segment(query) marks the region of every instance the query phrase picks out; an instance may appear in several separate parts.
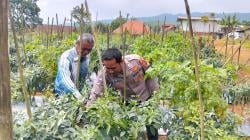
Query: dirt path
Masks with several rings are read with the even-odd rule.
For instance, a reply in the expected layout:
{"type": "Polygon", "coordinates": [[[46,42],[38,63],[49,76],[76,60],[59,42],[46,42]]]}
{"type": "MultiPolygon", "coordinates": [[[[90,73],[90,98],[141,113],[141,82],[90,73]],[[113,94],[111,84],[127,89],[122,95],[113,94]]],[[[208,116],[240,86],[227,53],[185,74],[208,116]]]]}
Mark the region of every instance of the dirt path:
{"type": "MultiPolygon", "coordinates": [[[[240,51],[239,63],[241,64],[241,67],[238,72],[238,82],[243,82],[243,83],[250,80],[250,48],[244,48],[244,43],[243,46],[240,51]]],[[[218,40],[216,40],[215,43],[215,47],[216,51],[223,55],[225,54],[225,48],[224,41],[218,40]]],[[[227,53],[227,59],[231,56],[233,51],[234,53],[239,46],[240,45],[233,45],[229,44],[228,46],[227,53]]],[[[233,61],[236,65],[238,62],[238,51],[235,56],[233,57],[233,61]]]]}
{"type": "MultiPolygon", "coordinates": [[[[244,43],[243,46],[240,51],[239,63],[242,65],[245,65],[250,67],[250,48],[244,48],[244,43]]],[[[216,40],[218,41],[215,41],[215,47],[217,51],[223,55],[225,54],[225,49],[224,42],[223,44],[220,40],[216,40]]],[[[232,56],[232,52],[235,52],[236,50],[239,46],[240,45],[230,45],[229,43],[227,51],[227,58],[229,58],[229,56],[232,56]]],[[[237,63],[238,57],[238,51],[235,56],[233,58],[233,62],[237,63]]]]}

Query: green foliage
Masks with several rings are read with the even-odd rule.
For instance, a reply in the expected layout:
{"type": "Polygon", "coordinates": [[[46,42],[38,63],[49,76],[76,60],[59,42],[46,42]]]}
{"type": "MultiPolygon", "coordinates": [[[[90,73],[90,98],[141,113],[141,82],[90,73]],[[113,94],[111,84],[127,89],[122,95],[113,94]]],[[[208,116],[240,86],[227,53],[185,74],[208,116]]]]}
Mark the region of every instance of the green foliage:
{"type": "Polygon", "coordinates": [[[19,118],[15,118],[14,123],[14,135],[15,133],[14,139],[81,139],[81,138],[85,139],[89,139],[91,135],[94,133],[86,130],[79,129],[77,125],[76,113],[77,115],[79,108],[79,102],[75,101],[69,97],[64,97],[66,98],[61,98],[57,100],[51,99],[48,104],[44,106],[33,111],[33,120],[32,122],[28,120],[22,123],[17,119],[19,118]]]}
{"type": "Polygon", "coordinates": [[[233,29],[234,31],[234,27],[239,24],[239,20],[238,20],[236,15],[234,14],[233,16],[227,15],[229,16],[224,15],[224,16],[220,22],[220,24],[228,26],[227,27],[226,32],[228,33],[232,31],[233,29]]]}
{"type": "MultiPolygon", "coordinates": [[[[172,120],[173,124],[169,127],[168,131],[169,129],[168,139],[185,139],[193,139],[198,140],[200,136],[199,121],[199,112],[197,107],[198,105],[199,107],[198,102],[193,102],[189,109],[189,111],[184,111],[183,114],[178,114],[177,112],[177,116],[173,117],[172,120]]],[[[217,117],[216,116],[215,114],[211,112],[207,112],[205,115],[205,139],[214,140],[212,139],[231,140],[235,140],[239,139],[235,132],[237,131],[235,126],[236,126],[238,122],[236,120],[234,115],[230,113],[227,114],[225,119],[221,119],[217,117]]]]}
{"type": "Polygon", "coordinates": [[[170,32],[164,40],[162,44],[160,35],[153,39],[149,36],[136,39],[134,44],[133,44],[131,48],[133,53],[136,53],[142,56],[146,59],[148,60],[154,65],[165,63],[170,60],[183,62],[185,60],[190,60],[192,57],[192,55],[190,43],[188,40],[184,40],[183,36],[181,34],[171,33],[170,32]]]}
{"type": "MultiPolygon", "coordinates": [[[[23,59],[22,60],[24,67],[24,74],[26,78],[26,83],[28,91],[31,95],[38,91],[40,92],[49,89],[53,88],[53,85],[57,70],[57,63],[59,58],[64,51],[74,46],[75,39],[77,38],[75,34],[73,34],[72,37],[69,37],[59,42],[56,40],[52,44],[54,45],[46,47],[42,43],[42,39],[41,41],[40,36],[33,36],[33,40],[28,43],[25,44],[25,51],[21,51],[23,52],[27,52],[21,54],[23,59]]],[[[12,72],[11,76],[12,96],[14,100],[22,100],[22,92],[18,73],[17,72],[16,52],[12,45],[11,47],[10,58],[10,67],[12,72]]]]}
{"type": "MultiPolygon", "coordinates": [[[[199,108],[195,78],[194,73],[194,65],[192,61],[192,54],[190,41],[184,38],[181,34],[175,33],[169,33],[161,43],[161,36],[157,35],[154,39],[149,36],[135,38],[129,38],[125,45],[129,46],[127,52],[136,53],[142,56],[151,63],[151,68],[147,70],[146,75],[152,77],[157,76],[161,87],[160,91],[149,100],[140,104],[133,101],[126,106],[122,101],[118,93],[112,91],[100,98],[91,106],[87,108],[81,103],[69,97],[60,98],[56,100],[52,99],[46,104],[33,112],[34,121],[21,123],[15,120],[15,124],[14,129],[15,135],[14,139],[145,139],[142,133],[145,131],[145,126],[151,124],[157,128],[162,127],[169,130],[169,139],[199,139],[199,108]],[[159,107],[160,100],[169,102],[169,108],[159,107]]],[[[205,47],[201,50],[200,73],[201,88],[205,107],[205,133],[207,139],[237,139],[235,132],[236,121],[234,116],[226,112],[227,104],[222,97],[222,90],[225,85],[233,83],[235,76],[236,68],[232,65],[228,65],[224,70],[219,63],[220,57],[215,54],[214,50],[205,47]]],[[[28,54],[26,69],[30,78],[28,83],[33,83],[35,87],[39,88],[39,84],[45,83],[49,84],[53,83],[56,70],[57,61],[63,51],[73,46],[75,38],[73,37],[57,42],[53,42],[51,46],[45,47],[40,39],[34,38],[34,41],[26,45],[25,49],[28,54]]],[[[91,54],[91,63],[90,67],[91,71],[96,70],[99,66],[96,49],[94,48],[91,54]]],[[[99,35],[97,43],[100,50],[106,48],[105,35],[99,35]]],[[[120,36],[114,36],[111,42],[111,46],[121,46],[120,36]]],[[[88,89],[83,91],[83,95],[87,98],[90,91],[88,89]]],[[[15,77],[14,81],[17,82],[15,77]]]]}
{"type": "Polygon", "coordinates": [[[105,24],[101,22],[97,22],[95,25],[95,28],[98,32],[103,33],[107,33],[109,29],[109,25],[107,24],[105,24]]]}
{"type": "Polygon", "coordinates": [[[14,22],[15,29],[18,31],[22,28],[30,27],[34,27],[35,25],[40,24],[42,23],[42,19],[39,16],[40,9],[37,5],[37,1],[39,0],[10,0],[10,5],[12,14],[12,18],[14,22]]]}
{"type": "Polygon", "coordinates": [[[76,22],[80,23],[81,19],[83,22],[83,23],[87,23],[88,17],[87,18],[88,14],[84,6],[83,8],[82,6],[83,10],[82,8],[81,10],[81,6],[75,6],[71,12],[72,17],[78,21],[76,22]],[[81,18],[82,15],[82,19],[81,18]]]}
{"type": "Polygon", "coordinates": [[[127,21],[127,19],[122,17],[123,16],[120,16],[118,17],[112,21],[110,27],[111,25],[111,29],[112,31],[116,29],[127,21]]]}
{"type": "Polygon", "coordinates": [[[229,87],[224,90],[225,96],[228,96],[230,98],[230,102],[236,104],[245,104],[250,102],[250,83],[248,82],[244,83],[243,83],[229,87]]]}
{"type": "Polygon", "coordinates": [[[76,100],[69,97],[70,96],[61,97],[55,100],[51,98],[48,104],[36,109],[33,113],[33,122],[27,121],[20,123],[19,117],[14,119],[14,127],[15,139],[84,139],[134,139],[139,138],[143,139],[144,136],[142,134],[145,128],[145,125],[152,124],[156,127],[160,126],[159,114],[161,114],[158,108],[158,101],[157,97],[153,98],[150,100],[141,104],[132,101],[129,105],[125,105],[120,98],[116,93],[110,91],[108,96],[101,98],[89,108],[84,108],[83,105],[76,100]]]}
{"type": "MultiPolygon", "coordinates": [[[[132,47],[132,51],[136,52],[151,62],[152,66],[147,72],[147,75],[152,77],[157,75],[161,86],[160,95],[162,100],[168,100],[170,104],[170,108],[177,109],[177,118],[182,120],[176,120],[177,125],[176,128],[172,129],[173,139],[198,139],[200,133],[199,130],[199,108],[197,92],[197,87],[194,72],[194,65],[191,60],[192,59],[191,45],[189,41],[184,39],[182,35],[174,33],[167,36],[161,44],[161,39],[156,37],[155,39],[145,37],[137,39],[132,47]]],[[[221,57],[216,55],[214,51],[206,47],[205,46],[201,52],[200,73],[201,91],[204,103],[205,114],[213,113],[215,118],[221,120],[218,127],[214,129],[215,120],[205,119],[205,130],[207,131],[206,136],[208,139],[212,139],[221,137],[225,137],[232,132],[227,129],[229,124],[226,123],[227,117],[227,103],[222,97],[222,90],[225,85],[229,83],[229,80],[233,80],[233,75],[235,74],[234,67],[229,66],[225,69],[221,68],[220,60],[217,62],[213,59],[221,57]],[[221,127],[225,125],[226,127],[221,127]]]]}

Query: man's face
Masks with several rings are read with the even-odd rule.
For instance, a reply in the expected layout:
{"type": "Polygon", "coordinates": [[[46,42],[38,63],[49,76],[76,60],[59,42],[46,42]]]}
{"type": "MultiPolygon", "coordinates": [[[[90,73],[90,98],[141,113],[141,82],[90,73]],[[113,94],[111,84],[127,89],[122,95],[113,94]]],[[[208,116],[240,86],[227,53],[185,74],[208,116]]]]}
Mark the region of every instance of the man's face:
{"type": "Polygon", "coordinates": [[[86,41],[82,41],[81,48],[80,45],[80,41],[76,43],[77,47],[77,49],[78,55],[81,51],[81,56],[84,57],[90,53],[93,47],[93,44],[91,44],[86,41]]]}
{"type": "Polygon", "coordinates": [[[122,68],[121,63],[116,62],[115,58],[114,58],[110,60],[104,60],[103,63],[104,67],[105,65],[106,71],[107,72],[110,74],[117,75],[121,73],[122,73],[122,68]]]}

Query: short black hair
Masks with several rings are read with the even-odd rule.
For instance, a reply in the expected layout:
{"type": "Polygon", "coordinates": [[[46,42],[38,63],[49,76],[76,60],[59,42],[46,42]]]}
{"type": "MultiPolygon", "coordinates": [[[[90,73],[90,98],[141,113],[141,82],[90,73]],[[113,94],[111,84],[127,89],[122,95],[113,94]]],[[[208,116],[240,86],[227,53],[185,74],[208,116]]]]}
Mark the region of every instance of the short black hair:
{"type": "Polygon", "coordinates": [[[115,59],[117,63],[120,63],[122,60],[122,55],[119,49],[115,48],[109,48],[105,50],[102,54],[102,61],[106,60],[110,60],[115,59]]]}

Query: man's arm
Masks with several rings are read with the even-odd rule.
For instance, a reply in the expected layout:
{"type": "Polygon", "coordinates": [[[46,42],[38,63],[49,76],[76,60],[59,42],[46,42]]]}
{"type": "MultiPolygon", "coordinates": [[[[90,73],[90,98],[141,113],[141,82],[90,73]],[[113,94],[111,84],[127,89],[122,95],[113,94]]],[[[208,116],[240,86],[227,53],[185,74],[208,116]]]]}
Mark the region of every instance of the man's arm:
{"type": "Polygon", "coordinates": [[[70,65],[70,61],[66,58],[61,58],[58,65],[58,71],[57,80],[59,88],[63,90],[63,92],[68,93],[72,93],[75,97],[80,98],[82,97],[75,85],[71,78],[70,65]]]}
{"type": "Polygon", "coordinates": [[[159,86],[157,78],[152,78],[148,77],[145,82],[148,89],[151,94],[151,96],[154,91],[158,91],[159,90],[159,86]]]}
{"type": "Polygon", "coordinates": [[[103,73],[104,75],[103,71],[99,71],[97,77],[94,82],[93,88],[91,89],[90,98],[89,96],[89,101],[87,102],[87,106],[88,105],[92,104],[95,100],[103,94],[104,86],[103,77],[103,73]]]}

